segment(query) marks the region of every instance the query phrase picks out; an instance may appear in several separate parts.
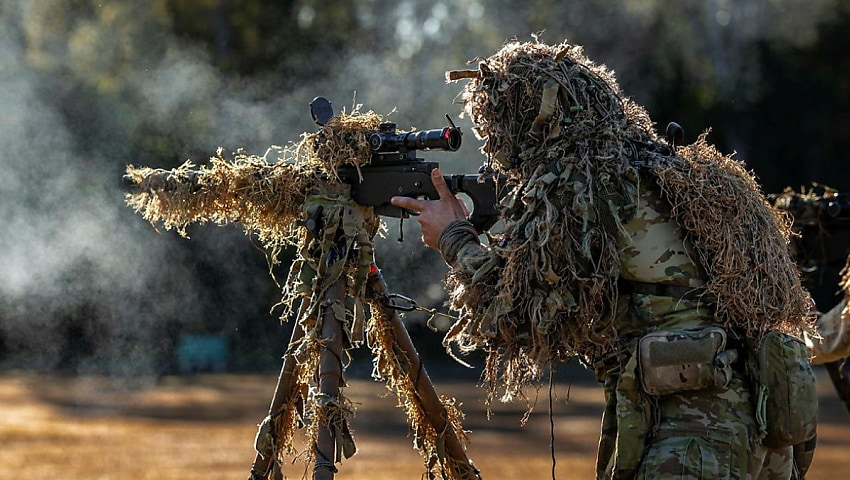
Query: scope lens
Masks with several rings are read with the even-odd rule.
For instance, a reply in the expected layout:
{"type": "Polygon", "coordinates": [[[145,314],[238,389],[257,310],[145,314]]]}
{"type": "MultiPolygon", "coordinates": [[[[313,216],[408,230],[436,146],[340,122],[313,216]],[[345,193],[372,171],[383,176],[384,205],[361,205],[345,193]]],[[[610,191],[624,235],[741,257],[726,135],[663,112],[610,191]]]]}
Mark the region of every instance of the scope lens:
{"type": "Polygon", "coordinates": [[[455,151],[459,149],[461,145],[461,140],[462,138],[460,130],[457,128],[451,128],[447,127],[443,129],[444,131],[444,137],[447,142],[448,150],[455,151]]]}
{"type": "Polygon", "coordinates": [[[384,143],[382,136],[383,135],[378,133],[374,133],[369,135],[368,139],[371,151],[379,151],[384,143]]]}
{"type": "Polygon", "coordinates": [[[411,133],[408,138],[406,144],[409,148],[424,149],[438,149],[455,151],[460,147],[461,139],[459,130],[448,127],[444,128],[411,133]]]}

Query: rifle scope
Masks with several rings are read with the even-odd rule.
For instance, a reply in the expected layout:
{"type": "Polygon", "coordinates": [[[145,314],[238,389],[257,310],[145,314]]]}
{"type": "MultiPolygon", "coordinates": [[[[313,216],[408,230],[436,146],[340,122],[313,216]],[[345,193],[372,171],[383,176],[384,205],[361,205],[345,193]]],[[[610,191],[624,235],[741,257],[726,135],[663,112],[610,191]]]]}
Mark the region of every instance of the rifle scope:
{"type": "Polygon", "coordinates": [[[461,147],[462,134],[459,127],[453,126],[421,131],[397,133],[395,123],[382,123],[379,127],[379,132],[370,134],[368,138],[371,151],[376,153],[381,152],[401,152],[405,151],[435,149],[453,151],[457,150],[461,147]]]}

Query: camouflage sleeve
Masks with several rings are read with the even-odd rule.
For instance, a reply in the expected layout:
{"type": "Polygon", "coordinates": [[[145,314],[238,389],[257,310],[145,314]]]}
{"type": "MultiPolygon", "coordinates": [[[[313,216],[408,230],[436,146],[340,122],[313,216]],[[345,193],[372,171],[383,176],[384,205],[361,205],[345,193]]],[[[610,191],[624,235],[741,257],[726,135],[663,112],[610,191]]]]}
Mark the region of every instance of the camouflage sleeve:
{"type": "Polygon", "coordinates": [[[470,277],[479,269],[487,257],[482,255],[484,248],[479,242],[468,242],[459,249],[455,262],[450,266],[458,273],[464,272],[468,273],[470,277]]]}
{"type": "Polygon", "coordinates": [[[819,317],[816,324],[816,335],[805,335],[806,344],[812,357],[811,364],[817,365],[836,361],[850,356],[850,313],[847,309],[847,300],[846,298],[837,305],[819,317]]]}
{"type": "Polygon", "coordinates": [[[469,246],[480,246],[476,229],[469,220],[458,220],[449,224],[441,234],[438,240],[438,249],[443,257],[444,261],[451,267],[455,267],[458,262],[458,257],[461,252],[469,250],[469,246]]]}

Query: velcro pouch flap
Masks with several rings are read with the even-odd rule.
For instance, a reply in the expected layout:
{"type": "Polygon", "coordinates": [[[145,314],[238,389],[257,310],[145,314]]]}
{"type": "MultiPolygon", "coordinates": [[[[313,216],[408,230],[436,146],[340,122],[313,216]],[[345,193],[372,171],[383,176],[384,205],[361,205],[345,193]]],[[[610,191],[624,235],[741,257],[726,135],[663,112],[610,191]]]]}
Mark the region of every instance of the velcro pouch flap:
{"type": "Polygon", "coordinates": [[[698,330],[671,330],[652,332],[641,338],[639,342],[641,380],[645,393],[658,396],[684,391],[700,390],[706,388],[722,386],[728,381],[725,372],[719,372],[715,360],[719,353],[725,351],[727,337],[724,330],[715,326],[698,330]]]}

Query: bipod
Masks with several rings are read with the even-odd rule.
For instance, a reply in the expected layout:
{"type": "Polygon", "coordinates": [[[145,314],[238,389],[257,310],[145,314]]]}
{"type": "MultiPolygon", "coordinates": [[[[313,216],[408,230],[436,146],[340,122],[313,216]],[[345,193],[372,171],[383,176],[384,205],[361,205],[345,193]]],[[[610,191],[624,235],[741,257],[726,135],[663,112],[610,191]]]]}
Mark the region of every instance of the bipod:
{"type": "MultiPolygon", "coordinates": [[[[460,427],[457,412],[452,405],[448,408],[438,394],[397,311],[407,309],[395,304],[377,264],[371,263],[365,291],[371,311],[369,334],[374,354],[384,356],[378,364],[393,364],[397,370],[381,373],[399,397],[410,403],[407,407],[410,426],[415,431],[416,445],[426,459],[429,479],[480,480],[480,473],[466,454],[464,443],[465,434],[460,427]],[[375,349],[378,344],[391,346],[379,351],[375,349]]],[[[333,480],[337,463],[353,454],[354,445],[345,419],[338,412],[328,414],[324,407],[344,405],[340,387],[344,385],[342,360],[344,345],[343,327],[334,308],[324,308],[319,343],[321,350],[315,375],[318,385],[313,399],[313,427],[317,429],[310,447],[313,454],[313,480],[333,480]]],[[[267,417],[260,424],[255,443],[257,452],[248,480],[282,479],[282,475],[276,461],[283,442],[278,438],[279,426],[302,414],[304,398],[298,380],[303,377],[303,343],[309,339],[301,325],[295,324],[267,417]]],[[[347,289],[346,276],[342,275],[325,291],[321,301],[327,306],[344,304],[347,289]]],[[[299,316],[311,309],[304,297],[299,316]]]]}
{"type": "Polygon", "coordinates": [[[404,372],[405,378],[413,388],[414,394],[409,400],[415,402],[439,437],[440,446],[438,450],[444,451],[445,458],[432,458],[428,462],[441,462],[446,470],[451,471],[452,478],[465,479],[481,479],[480,473],[466,454],[465,447],[461,439],[462,432],[457,430],[457,424],[451,421],[450,415],[445,405],[441,400],[425,368],[408,332],[388,291],[387,285],[379,268],[373,262],[367,285],[367,291],[376,302],[372,304],[382,311],[377,315],[373,314],[373,321],[388,321],[392,344],[398,347],[405,357],[402,363],[407,367],[404,372]]]}
{"type": "MultiPolygon", "coordinates": [[[[248,480],[283,479],[274,461],[277,450],[277,439],[274,431],[274,422],[289,409],[295,407],[299,412],[302,406],[296,406],[298,401],[293,402],[299,362],[296,354],[298,345],[304,336],[304,330],[296,320],[294,324],[287,350],[283,358],[283,363],[269,409],[269,413],[260,424],[255,440],[255,449],[257,453],[251,468],[248,480]]],[[[302,297],[300,311],[302,315],[308,309],[308,301],[306,297],[302,297]]]]}

